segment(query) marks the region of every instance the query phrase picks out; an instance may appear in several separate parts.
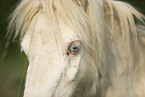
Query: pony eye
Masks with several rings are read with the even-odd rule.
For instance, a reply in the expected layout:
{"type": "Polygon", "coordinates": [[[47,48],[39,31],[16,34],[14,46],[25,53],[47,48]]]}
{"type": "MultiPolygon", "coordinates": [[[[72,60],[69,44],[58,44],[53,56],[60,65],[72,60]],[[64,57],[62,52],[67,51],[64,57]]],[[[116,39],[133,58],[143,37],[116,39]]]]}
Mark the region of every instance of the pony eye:
{"type": "Polygon", "coordinates": [[[80,48],[80,42],[78,41],[73,41],[75,42],[71,42],[68,46],[67,51],[67,55],[73,55],[79,52],[80,48]]]}

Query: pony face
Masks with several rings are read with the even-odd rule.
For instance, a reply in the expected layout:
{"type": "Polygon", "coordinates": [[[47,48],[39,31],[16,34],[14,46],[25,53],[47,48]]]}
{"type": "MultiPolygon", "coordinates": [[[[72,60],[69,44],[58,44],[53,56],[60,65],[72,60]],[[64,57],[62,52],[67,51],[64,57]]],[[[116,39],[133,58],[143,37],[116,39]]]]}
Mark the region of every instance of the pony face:
{"type": "Polygon", "coordinates": [[[16,28],[15,38],[20,34],[22,42],[21,45],[23,50],[28,57],[29,61],[29,66],[27,72],[26,82],[25,86],[24,97],[97,97],[104,97],[110,95],[112,95],[108,97],[112,97],[116,94],[121,95],[117,97],[119,97],[125,94],[128,94],[129,87],[123,83],[128,78],[128,75],[124,75],[122,80],[120,80],[120,75],[125,74],[124,72],[126,72],[128,67],[126,64],[130,64],[131,60],[125,60],[129,58],[133,59],[137,57],[132,57],[132,49],[128,49],[135,46],[137,38],[136,27],[133,15],[143,22],[143,16],[128,4],[119,1],[105,0],[33,0],[23,0],[13,13],[10,21],[8,29],[11,35],[13,33],[13,29],[16,28]],[[133,46],[129,43],[134,43],[133,46]],[[118,84],[119,82],[124,84],[118,84]],[[134,36],[131,38],[129,37],[134,36]],[[111,85],[113,88],[112,90],[111,85]]]}
{"type": "Polygon", "coordinates": [[[28,57],[29,61],[29,65],[27,73],[27,74],[24,97],[53,97],[51,96],[58,97],[68,97],[72,95],[79,81],[83,76],[83,71],[79,68],[83,66],[83,70],[84,68],[85,70],[88,63],[83,62],[82,64],[81,60],[85,58],[85,55],[83,54],[82,53],[84,49],[80,39],[79,38],[76,34],[74,30],[73,30],[67,25],[62,20],[60,16],[57,16],[58,21],[58,25],[60,32],[61,37],[60,41],[56,40],[56,35],[52,32],[51,28],[51,24],[49,24],[49,23],[46,18],[47,18],[46,13],[38,15],[36,19],[35,17],[30,26],[30,28],[35,25],[36,26],[32,28],[34,29],[29,29],[27,33],[25,35],[22,42],[22,48],[28,57]],[[62,44],[60,42],[61,40],[62,44]]]}

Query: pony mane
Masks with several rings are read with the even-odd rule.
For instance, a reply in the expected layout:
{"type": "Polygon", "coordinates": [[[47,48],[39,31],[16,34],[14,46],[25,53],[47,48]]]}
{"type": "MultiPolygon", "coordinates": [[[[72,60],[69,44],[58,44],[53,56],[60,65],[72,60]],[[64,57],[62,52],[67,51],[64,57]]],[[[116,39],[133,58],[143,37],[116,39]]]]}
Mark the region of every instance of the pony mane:
{"type": "Polygon", "coordinates": [[[137,28],[137,24],[141,24],[144,25],[145,23],[145,19],[144,15],[131,6],[131,5],[124,2],[113,0],[103,0],[104,12],[105,13],[104,16],[107,17],[108,20],[107,21],[109,20],[109,25],[111,24],[110,28],[111,28],[110,30],[111,34],[110,32],[110,37],[112,37],[114,33],[118,32],[116,31],[115,26],[116,28],[115,22],[116,20],[119,24],[119,27],[121,28],[117,29],[118,30],[120,30],[121,34],[120,32],[122,40],[122,44],[127,51],[128,49],[127,54],[128,52],[131,47],[131,41],[133,44],[135,49],[134,49],[137,56],[138,50],[138,37],[137,28]]]}
{"type": "Polygon", "coordinates": [[[126,45],[129,45],[130,43],[130,37],[131,33],[135,42],[136,44],[137,42],[137,33],[135,20],[138,20],[140,23],[145,24],[144,22],[145,18],[144,15],[139,12],[130,5],[124,2],[112,0],[106,0],[106,1],[108,4],[110,8],[109,7],[110,11],[111,19],[110,18],[111,22],[112,28],[114,27],[114,20],[115,14],[119,20],[120,24],[119,24],[121,28],[122,36],[122,41],[126,43],[126,45]]]}
{"type": "Polygon", "coordinates": [[[32,0],[22,0],[15,10],[14,11],[10,16],[9,19],[10,17],[10,21],[8,27],[8,34],[12,34],[10,35],[14,34],[14,40],[19,34],[21,38],[24,34],[30,23],[35,15],[38,14],[39,11],[41,7],[40,1],[39,3],[38,0],[30,1],[32,0]]]}
{"type": "MultiPolygon", "coordinates": [[[[59,13],[64,14],[64,15],[68,14],[69,20],[71,17],[76,18],[81,22],[80,17],[81,19],[80,15],[87,19],[86,21],[89,22],[88,15],[85,14],[85,11],[83,6],[81,3],[83,0],[41,0],[33,0],[35,1],[29,0],[22,0],[10,17],[10,21],[8,27],[8,34],[13,34],[14,32],[14,40],[19,34],[21,38],[22,38],[29,26],[29,25],[34,17],[35,16],[42,10],[47,12],[49,14],[51,10],[52,12],[51,14],[55,13],[54,10],[57,9],[59,13]],[[69,16],[69,15],[73,15],[71,16],[69,16]]],[[[113,26],[114,17],[114,13],[116,13],[119,19],[122,32],[122,39],[127,41],[129,36],[129,33],[132,32],[135,39],[137,39],[137,35],[134,18],[135,17],[140,21],[143,23],[144,23],[143,17],[145,20],[145,18],[142,14],[137,11],[130,5],[126,3],[120,1],[110,0],[84,0],[85,4],[90,7],[89,8],[90,10],[93,18],[91,18],[93,23],[91,23],[96,25],[94,26],[99,26],[96,22],[101,22],[103,25],[103,18],[101,18],[104,13],[103,10],[103,2],[107,3],[109,7],[108,9],[110,9],[109,14],[111,15],[110,18],[112,25],[113,28],[114,24],[113,26]]],[[[75,21],[72,20],[73,24],[74,24],[75,21]]],[[[105,10],[109,11],[106,9],[105,9],[105,10]]],[[[93,26],[90,24],[89,24],[89,25],[93,26]]],[[[101,30],[103,29],[101,28],[100,28],[101,30]]],[[[99,31],[100,30],[96,31],[99,32],[99,31]]],[[[104,33],[99,33],[102,34],[104,33]]]]}

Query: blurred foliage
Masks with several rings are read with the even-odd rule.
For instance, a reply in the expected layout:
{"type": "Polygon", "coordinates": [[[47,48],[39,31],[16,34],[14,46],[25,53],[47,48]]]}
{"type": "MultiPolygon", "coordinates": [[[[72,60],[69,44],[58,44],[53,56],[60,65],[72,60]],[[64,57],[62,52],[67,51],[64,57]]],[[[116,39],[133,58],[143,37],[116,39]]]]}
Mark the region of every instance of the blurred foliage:
{"type": "MultiPolygon", "coordinates": [[[[6,35],[8,22],[8,18],[10,14],[15,7],[16,3],[17,5],[17,0],[0,0],[0,97],[17,97],[17,92],[18,94],[21,79],[23,74],[23,70],[24,66],[27,66],[27,64],[24,64],[27,59],[23,52],[22,54],[21,51],[20,44],[18,40],[12,41],[10,41],[10,43],[9,47],[7,51],[7,54],[3,60],[1,60],[5,45],[6,41],[6,35]],[[1,62],[2,61],[4,62],[1,62]]],[[[23,90],[24,86],[23,86],[21,90],[20,95],[22,97],[23,90]]],[[[26,73],[26,70],[25,71],[26,73]]]]}
{"type": "MultiPolygon", "coordinates": [[[[15,40],[13,43],[11,40],[9,47],[7,51],[7,55],[6,56],[2,61],[3,61],[0,65],[0,97],[16,97],[19,90],[20,82],[20,81],[24,72],[25,75],[26,71],[25,69],[24,71],[24,67],[26,67],[28,63],[25,61],[27,61],[27,57],[22,53],[21,52],[20,44],[18,40],[15,40]]],[[[6,41],[6,36],[5,38],[6,32],[8,30],[6,30],[8,23],[8,18],[13,9],[16,7],[18,0],[0,0],[0,60],[2,56],[3,51],[4,53],[4,48],[6,41]]],[[[145,13],[145,1],[143,0],[122,0],[131,4],[138,10],[143,13],[145,13]]],[[[24,86],[23,85],[20,93],[20,97],[22,97],[23,93],[24,86]]],[[[24,85],[24,82],[21,84],[24,85]]]]}

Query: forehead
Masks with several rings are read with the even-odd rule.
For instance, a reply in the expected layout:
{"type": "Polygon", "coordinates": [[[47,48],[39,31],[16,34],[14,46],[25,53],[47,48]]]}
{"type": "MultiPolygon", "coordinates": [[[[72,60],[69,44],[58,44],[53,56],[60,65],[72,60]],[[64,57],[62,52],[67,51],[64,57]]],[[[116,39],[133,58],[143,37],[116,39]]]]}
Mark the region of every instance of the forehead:
{"type": "Polygon", "coordinates": [[[59,37],[59,39],[63,40],[64,42],[73,41],[71,40],[76,40],[77,38],[77,36],[74,29],[71,28],[70,25],[69,25],[65,22],[65,18],[64,18],[58,14],[56,14],[56,19],[58,20],[54,23],[56,24],[52,24],[52,21],[51,23],[47,15],[47,14],[43,13],[44,14],[40,14],[37,19],[35,30],[36,32],[34,33],[39,33],[37,32],[41,33],[42,38],[44,42],[49,42],[51,41],[52,43],[56,41],[52,41],[59,37]]]}
{"type": "Polygon", "coordinates": [[[36,51],[42,47],[46,48],[50,47],[49,50],[52,48],[53,50],[57,47],[56,44],[57,42],[60,47],[58,40],[59,41],[63,42],[63,44],[69,43],[70,42],[74,40],[78,40],[78,38],[76,34],[74,29],[73,29],[67,24],[66,23],[64,18],[59,15],[56,15],[57,20],[56,25],[54,25],[51,23],[47,14],[43,12],[42,12],[38,14],[32,21],[27,32],[26,33],[24,37],[21,46],[22,44],[22,48],[25,52],[26,54],[30,49],[30,47],[33,51],[33,53],[36,49],[36,51]],[[56,39],[58,38],[59,40],[56,39]]]}

